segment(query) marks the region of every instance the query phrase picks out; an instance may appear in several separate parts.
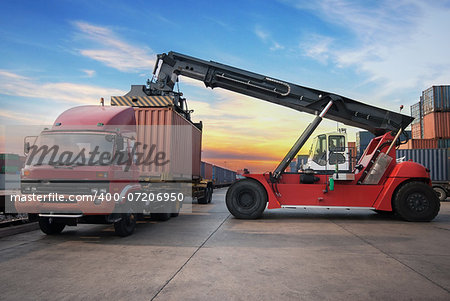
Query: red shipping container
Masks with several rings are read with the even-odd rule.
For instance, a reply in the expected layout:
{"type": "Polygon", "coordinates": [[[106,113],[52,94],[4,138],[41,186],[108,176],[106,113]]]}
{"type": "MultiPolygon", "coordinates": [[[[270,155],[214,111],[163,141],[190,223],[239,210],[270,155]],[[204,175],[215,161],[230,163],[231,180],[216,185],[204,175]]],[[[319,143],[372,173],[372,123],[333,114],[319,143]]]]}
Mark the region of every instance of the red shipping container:
{"type": "Polygon", "coordinates": [[[205,166],[205,179],[209,179],[212,180],[213,178],[213,165],[209,163],[204,162],[205,166]]]}
{"type": "Polygon", "coordinates": [[[438,140],[436,139],[411,139],[405,144],[400,145],[399,149],[434,149],[438,148],[438,140]]]}
{"type": "Polygon", "coordinates": [[[433,112],[428,114],[423,117],[424,139],[445,138],[450,138],[450,112],[433,112]]]}
{"type": "MultiPolygon", "coordinates": [[[[146,108],[134,107],[137,125],[137,142],[147,145],[147,154],[150,145],[156,145],[155,151],[162,151],[170,156],[170,161],[167,165],[156,166],[155,164],[147,165],[149,164],[141,165],[141,177],[155,178],[159,178],[163,180],[170,180],[180,178],[186,178],[191,171],[193,178],[200,178],[201,147],[202,131],[189,121],[179,114],[171,107],[148,107],[146,108]],[[191,148],[192,154],[189,154],[191,148]]],[[[140,145],[137,149],[138,152],[146,152],[140,145]]]]}
{"type": "Polygon", "coordinates": [[[420,122],[418,123],[412,124],[411,127],[412,139],[421,139],[421,124],[420,122]]]}

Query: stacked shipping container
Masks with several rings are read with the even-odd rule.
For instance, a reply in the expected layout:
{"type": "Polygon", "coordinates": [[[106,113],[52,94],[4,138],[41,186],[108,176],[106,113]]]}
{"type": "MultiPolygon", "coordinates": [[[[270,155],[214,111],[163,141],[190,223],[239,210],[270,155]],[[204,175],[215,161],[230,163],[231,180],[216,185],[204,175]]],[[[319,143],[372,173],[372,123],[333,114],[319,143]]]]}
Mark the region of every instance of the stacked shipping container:
{"type": "Polygon", "coordinates": [[[444,86],[433,86],[423,91],[419,102],[411,106],[411,116],[415,118],[411,126],[413,140],[408,147],[413,149],[424,148],[448,148],[450,145],[448,141],[450,138],[450,88],[449,84],[444,86]]]}

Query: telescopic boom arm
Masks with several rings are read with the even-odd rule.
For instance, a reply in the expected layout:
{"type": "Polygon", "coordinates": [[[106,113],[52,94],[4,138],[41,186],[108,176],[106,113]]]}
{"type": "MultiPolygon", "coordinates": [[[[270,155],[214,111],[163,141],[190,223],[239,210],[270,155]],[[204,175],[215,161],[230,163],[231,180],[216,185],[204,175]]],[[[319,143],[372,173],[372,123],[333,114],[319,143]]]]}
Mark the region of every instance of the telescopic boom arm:
{"type": "Polygon", "coordinates": [[[157,78],[157,82],[150,82],[150,91],[172,92],[179,75],[190,77],[204,82],[207,87],[213,88],[218,87],[264,100],[300,111],[315,114],[322,111],[331,100],[332,105],[327,112],[326,118],[340,122],[347,125],[365,129],[376,135],[381,135],[389,131],[396,132],[400,129],[404,129],[412,122],[413,118],[405,115],[366,104],[352,99],[328,92],[305,87],[215,62],[210,62],[174,52],[159,54],[153,73],[157,78]]]}

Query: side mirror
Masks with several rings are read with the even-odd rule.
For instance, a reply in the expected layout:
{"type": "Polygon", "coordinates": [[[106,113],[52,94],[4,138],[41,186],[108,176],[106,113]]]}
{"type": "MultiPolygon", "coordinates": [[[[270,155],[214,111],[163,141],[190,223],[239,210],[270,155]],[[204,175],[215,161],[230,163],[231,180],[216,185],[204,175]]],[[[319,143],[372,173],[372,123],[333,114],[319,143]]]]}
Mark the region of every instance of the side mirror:
{"type": "Polygon", "coordinates": [[[116,151],[122,151],[124,148],[124,140],[122,136],[116,136],[115,143],[116,147],[116,151]]]}
{"type": "Polygon", "coordinates": [[[33,141],[33,145],[37,138],[37,136],[26,136],[24,139],[24,155],[28,155],[29,152],[31,148],[31,141],[33,141]]]}
{"type": "Polygon", "coordinates": [[[29,142],[25,142],[24,145],[24,154],[27,155],[28,155],[29,152],[31,147],[29,142]]]}

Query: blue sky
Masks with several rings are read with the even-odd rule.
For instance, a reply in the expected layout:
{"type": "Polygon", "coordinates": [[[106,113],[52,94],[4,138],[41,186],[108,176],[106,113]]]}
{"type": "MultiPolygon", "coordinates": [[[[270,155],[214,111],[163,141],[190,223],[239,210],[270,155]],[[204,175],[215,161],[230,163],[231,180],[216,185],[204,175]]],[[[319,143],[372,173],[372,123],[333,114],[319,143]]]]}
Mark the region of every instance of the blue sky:
{"type": "MultiPolygon", "coordinates": [[[[354,1],[340,0],[310,1],[178,1],[91,1],[2,1],[0,5],[0,124],[40,124],[51,123],[61,111],[77,105],[98,103],[98,99],[127,92],[131,84],[144,84],[152,70],[155,54],[172,50],[208,60],[214,60],[303,85],[337,93],[393,110],[403,104],[409,114],[409,105],[417,102],[421,91],[432,85],[450,83],[450,59],[447,52],[450,47],[450,1],[354,1]]],[[[250,145],[256,147],[255,156],[274,163],[288,149],[311,117],[307,115],[228,92],[207,90],[198,82],[182,78],[180,86],[195,112],[194,118],[205,123],[204,157],[238,165],[245,163],[234,161],[237,154],[247,153],[250,145]],[[229,159],[220,151],[231,148],[229,159]]],[[[327,122],[318,130],[327,131],[336,127],[335,123],[327,122]]]]}

